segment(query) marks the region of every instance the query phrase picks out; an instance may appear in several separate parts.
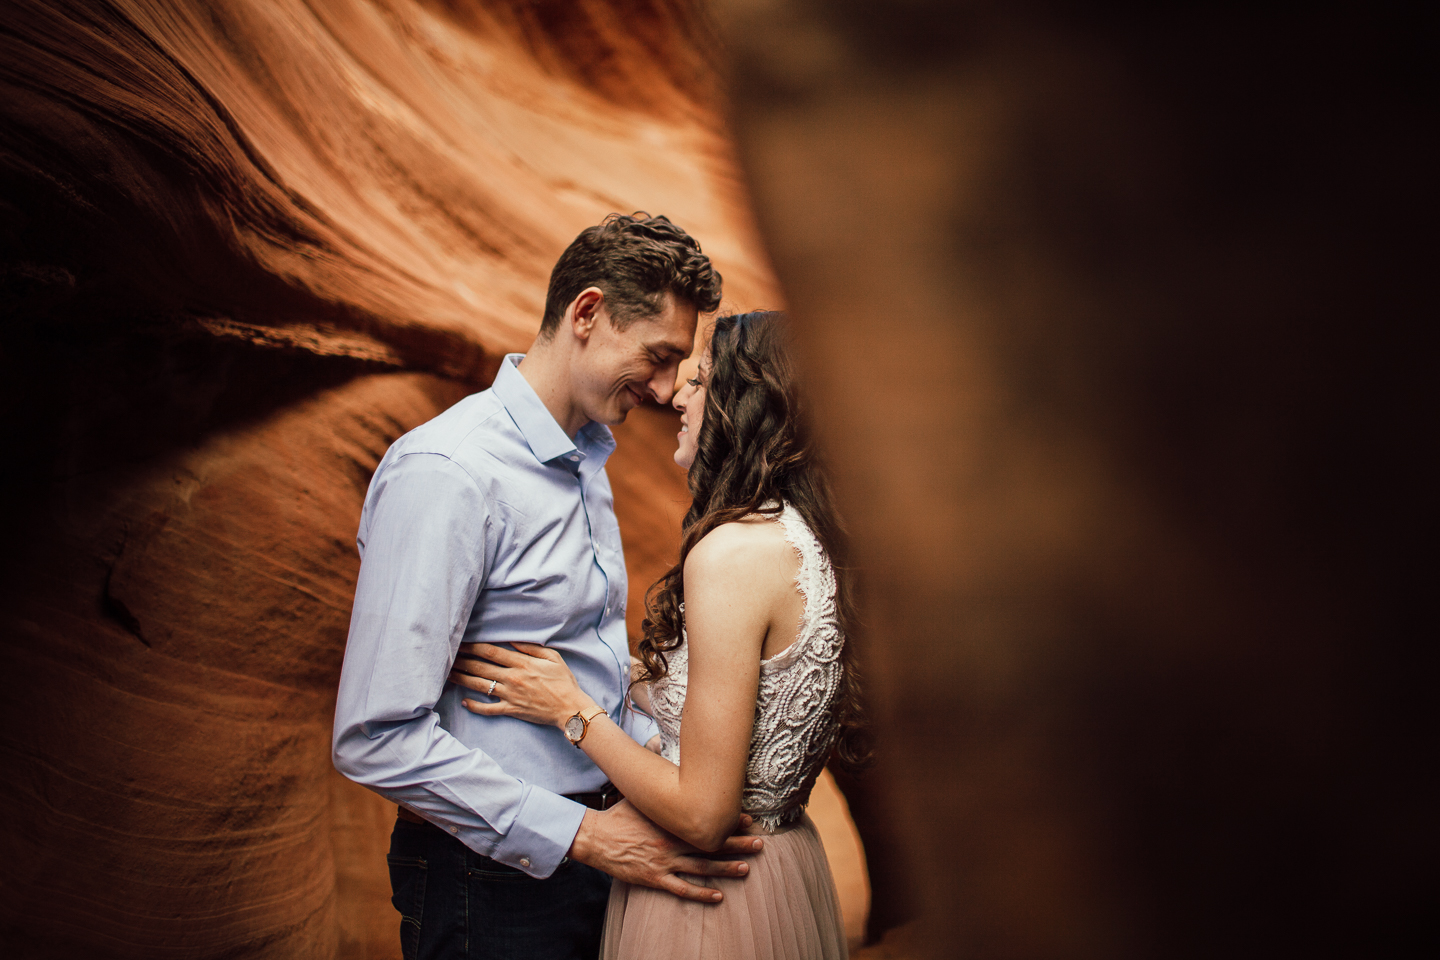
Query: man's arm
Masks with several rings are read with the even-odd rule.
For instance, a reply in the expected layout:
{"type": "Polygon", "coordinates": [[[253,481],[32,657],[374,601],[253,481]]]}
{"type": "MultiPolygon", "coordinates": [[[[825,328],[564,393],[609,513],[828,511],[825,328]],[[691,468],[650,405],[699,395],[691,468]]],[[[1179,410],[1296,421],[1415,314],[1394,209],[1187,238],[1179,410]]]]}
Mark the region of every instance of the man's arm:
{"type": "Polygon", "coordinates": [[[568,853],[586,811],[583,806],[509,775],[486,753],[466,746],[442,728],[434,710],[475,603],[494,560],[490,510],[477,484],[460,466],[437,454],[415,453],[385,464],[368,496],[362,526],[363,554],[337,702],[333,747],[334,764],[345,775],[451,832],[470,848],[536,877],[547,877],[568,853]]]}
{"type": "MultiPolygon", "coordinates": [[[[343,774],[446,829],[472,849],[536,877],[547,877],[567,855],[627,881],[660,888],[697,901],[712,902],[714,891],[682,881],[676,874],[739,876],[749,869],[745,864],[696,858],[693,850],[623,804],[602,814],[509,775],[484,752],[468,747],[440,727],[435,708],[477,598],[494,560],[491,516],[478,487],[460,466],[436,454],[411,454],[383,466],[368,497],[362,525],[363,555],[337,702],[333,747],[334,764],[343,774]]],[[[725,849],[734,855],[759,850],[759,840],[740,837],[725,849]]]]}

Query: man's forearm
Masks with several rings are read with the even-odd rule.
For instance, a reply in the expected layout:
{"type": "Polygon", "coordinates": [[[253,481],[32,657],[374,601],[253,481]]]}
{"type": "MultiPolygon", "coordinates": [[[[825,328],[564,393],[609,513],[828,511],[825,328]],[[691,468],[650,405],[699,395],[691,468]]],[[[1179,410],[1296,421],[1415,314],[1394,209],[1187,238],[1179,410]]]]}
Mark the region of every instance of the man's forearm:
{"type": "Polygon", "coordinates": [[[363,731],[380,725],[343,724],[338,716],[334,755],[336,767],[349,778],[410,809],[460,839],[468,848],[537,877],[548,876],[566,855],[578,831],[585,807],[509,775],[485,752],[467,747],[441,728],[432,713],[411,720],[387,725],[371,736],[363,731]],[[504,833],[495,828],[496,823],[508,825],[504,833]]]}

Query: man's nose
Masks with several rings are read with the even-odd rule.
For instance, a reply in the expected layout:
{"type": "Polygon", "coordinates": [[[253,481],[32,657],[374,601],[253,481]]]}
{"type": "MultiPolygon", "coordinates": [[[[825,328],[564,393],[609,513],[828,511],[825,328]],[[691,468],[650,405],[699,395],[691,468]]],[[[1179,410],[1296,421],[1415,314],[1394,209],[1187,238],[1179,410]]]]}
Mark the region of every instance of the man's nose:
{"type": "Polygon", "coordinates": [[[675,380],[679,370],[673,367],[656,375],[648,384],[652,395],[660,405],[670,404],[676,396],[675,380]]]}

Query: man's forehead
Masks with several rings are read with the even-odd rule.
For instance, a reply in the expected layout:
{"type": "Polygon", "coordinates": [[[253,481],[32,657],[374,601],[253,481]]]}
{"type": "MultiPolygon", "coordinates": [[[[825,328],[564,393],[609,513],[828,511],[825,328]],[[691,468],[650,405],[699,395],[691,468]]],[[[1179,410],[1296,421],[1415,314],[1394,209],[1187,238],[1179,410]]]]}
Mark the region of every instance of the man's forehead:
{"type": "Polygon", "coordinates": [[[698,315],[694,307],[667,294],[660,311],[653,316],[639,320],[634,326],[646,348],[659,354],[669,355],[676,359],[682,359],[690,354],[693,348],[698,315]]]}
{"type": "Polygon", "coordinates": [[[653,336],[645,338],[645,346],[653,352],[675,359],[682,359],[690,355],[694,343],[693,333],[689,335],[671,331],[655,331],[653,336]]]}

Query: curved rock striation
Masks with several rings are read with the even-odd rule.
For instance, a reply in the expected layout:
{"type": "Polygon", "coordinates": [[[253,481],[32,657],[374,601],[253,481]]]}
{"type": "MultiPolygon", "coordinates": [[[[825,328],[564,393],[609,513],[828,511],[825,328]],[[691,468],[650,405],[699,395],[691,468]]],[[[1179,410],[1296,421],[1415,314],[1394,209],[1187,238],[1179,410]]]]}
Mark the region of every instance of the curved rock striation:
{"type": "MultiPolygon", "coordinates": [[[[525,347],[537,327],[550,265],[577,231],[614,210],[666,213],[697,236],[719,264],[732,305],[775,306],[779,296],[756,238],[713,91],[716,53],[706,22],[688,2],[479,3],[406,0],[17,0],[0,11],[0,385],[8,428],[4,530],[0,814],[5,818],[0,933],[8,957],[369,957],[392,952],[395,934],[374,849],[388,828],[383,804],[330,770],[328,734],[356,567],[353,532],[370,471],[392,439],[487,382],[503,352],[525,347]]],[[[686,491],[671,461],[670,411],[639,409],[622,429],[612,472],[638,616],[639,594],[672,555],[686,491]]]]}

